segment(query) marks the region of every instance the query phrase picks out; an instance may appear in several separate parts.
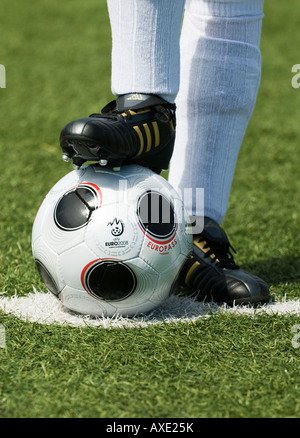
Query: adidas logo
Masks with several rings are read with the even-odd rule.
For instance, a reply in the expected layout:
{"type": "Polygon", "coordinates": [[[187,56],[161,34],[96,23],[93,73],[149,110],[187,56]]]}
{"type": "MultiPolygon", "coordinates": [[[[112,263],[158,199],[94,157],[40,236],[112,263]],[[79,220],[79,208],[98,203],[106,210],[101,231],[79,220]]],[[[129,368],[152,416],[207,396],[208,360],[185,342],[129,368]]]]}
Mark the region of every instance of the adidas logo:
{"type": "Polygon", "coordinates": [[[137,100],[142,101],[143,99],[143,98],[142,94],[136,93],[131,95],[126,99],[129,101],[137,100]]]}

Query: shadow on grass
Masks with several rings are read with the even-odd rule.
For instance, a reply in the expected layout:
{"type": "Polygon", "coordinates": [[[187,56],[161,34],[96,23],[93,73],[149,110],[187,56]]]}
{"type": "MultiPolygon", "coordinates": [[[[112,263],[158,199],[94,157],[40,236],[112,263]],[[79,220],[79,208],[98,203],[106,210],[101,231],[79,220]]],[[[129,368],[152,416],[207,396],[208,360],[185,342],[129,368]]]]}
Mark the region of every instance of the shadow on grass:
{"type": "Polygon", "coordinates": [[[281,257],[276,257],[265,260],[261,260],[250,264],[244,264],[239,267],[262,278],[271,285],[276,285],[282,283],[291,283],[300,282],[300,256],[298,255],[293,256],[291,255],[281,257]]]}

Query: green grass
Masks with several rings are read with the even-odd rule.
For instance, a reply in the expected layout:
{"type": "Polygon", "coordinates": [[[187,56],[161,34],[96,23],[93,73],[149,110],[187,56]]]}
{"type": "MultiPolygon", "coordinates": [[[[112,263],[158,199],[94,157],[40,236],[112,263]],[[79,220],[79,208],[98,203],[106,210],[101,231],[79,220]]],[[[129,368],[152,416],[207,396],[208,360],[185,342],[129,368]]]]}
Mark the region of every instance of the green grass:
{"type": "Polygon", "coordinates": [[[290,327],[296,322],[295,318],[263,316],[259,318],[218,316],[195,323],[172,325],[168,324],[144,329],[78,329],[25,323],[21,324],[13,318],[6,316],[3,321],[7,331],[7,352],[3,351],[1,356],[1,404],[0,415],[7,417],[110,417],[158,418],[225,417],[298,416],[300,407],[299,396],[299,351],[294,349],[291,344],[290,327]]]}
{"type": "MultiPolygon", "coordinates": [[[[299,323],[297,316],[279,316],[257,315],[253,317],[221,314],[192,323],[168,324],[132,329],[77,328],[41,325],[22,321],[10,315],[0,314],[0,322],[6,329],[6,349],[0,348],[0,417],[141,417],[160,418],[183,417],[300,417],[300,390],[299,386],[300,352],[292,346],[292,326],[299,323]]],[[[105,0],[93,0],[65,2],[38,0],[23,2],[3,0],[0,19],[1,32],[0,61],[6,68],[6,89],[0,89],[1,212],[0,217],[0,291],[21,296],[43,287],[35,268],[31,254],[31,229],[35,214],[44,196],[56,181],[72,169],[61,161],[58,140],[60,130],[68,121],[97,111],[111,99],[110,84],[110,32],[105,0]]],[[[262,38],[263,74],[257,104],[247,132],[239,158],[224,227],[237,250],[237,263],[266,279],[275,298],[299,298],[300,276],[300,179],[299,138],[300,90],[291,88],[292,65],[299,63],[297,37],[300,18],[290,12],[298,8],[298,0],[290,0],[288,4],[278,0],[266,3],[262,38]]]]}

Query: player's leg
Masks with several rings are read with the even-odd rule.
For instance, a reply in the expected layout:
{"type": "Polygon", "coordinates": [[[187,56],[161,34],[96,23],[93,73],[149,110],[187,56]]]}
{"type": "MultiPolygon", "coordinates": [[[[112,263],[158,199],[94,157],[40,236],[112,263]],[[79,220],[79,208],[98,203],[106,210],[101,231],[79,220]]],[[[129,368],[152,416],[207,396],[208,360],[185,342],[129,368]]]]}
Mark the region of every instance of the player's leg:
{"type": "MultiPolygon", "coordinates": [[[[169,180],[176,188],[193,187],[204,188],[205,202],[205,214],[220,223],[224,218],[238,153],[250,118],[254,107],[260,81],[261,59],[259,47],[263,5],[263,0],[187,0],[181,39],[181,79],[179,93],[176,100],[177,108],[177,123],[175,148],[170,167],[169,180]]],[[[195,197],[186,206],[190,214],[195,215],[195,197]]]]}
{"type": "Polygon", "coordinates": [[[136,92],[158,95],[170,103],[174,103],[179,87],[179,50],[180,33],[185,0],[107,0],[112,32],[112,91],[114,95],[118,96],[136,92]]]}
{"type": "Polygon", "coordinates": [[[185,188],[191,188],[194,196],[186,200],[186,206],[190,215],[197,216],[196,205],[196,188],[204,188],[204,203],[205,227],[203,233],[195,236],[193,257],[185,272],[185,283],[199,291],[200,296],[228,302],[254,302],[268,298],[268,286],[260,279],[239,269],[230,253],[230,245],[226,234],[219,226],[224,218],[238,153],[250,118],[254,107],[260,81],[261,59],[259,47],[263,9],[263,0],[187,0],[181,39],[181,80],[179,93],[177,99],[177,129],[175,145],[169,177],[170,183],[183,193],[185,188]]]}
{"type": "Polygon", "coordinates": [[[175,134],[175,109],[174,102],[179,86],[179,42],[184,0],[108,0],[108,6],[112,32],[112,91],[118,98],[103,109],[101,114],[94,114],[87,118],[81,119],[67,124],[62,131],[60,140],[65,160],[72,158],[75,165],[81,165],[85,160],[99,161],[103,165],[118,166],[122,163],[138,163],[158,171],[163,168],[168,168],[173,149],[175,134]]]}

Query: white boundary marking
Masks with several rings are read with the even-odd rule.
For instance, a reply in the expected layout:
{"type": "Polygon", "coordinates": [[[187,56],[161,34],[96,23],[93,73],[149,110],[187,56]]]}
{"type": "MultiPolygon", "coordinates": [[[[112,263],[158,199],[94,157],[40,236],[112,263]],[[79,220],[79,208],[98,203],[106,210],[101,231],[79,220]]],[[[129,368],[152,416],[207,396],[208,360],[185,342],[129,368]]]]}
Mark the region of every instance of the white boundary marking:
{"type": "Polygon", "coordinates": [[[112,318],[83,316],[69,311],[50,293],[40,292],[34,290],[34,292],[22,297],[14,296],[5,296],[5,292],[0,293],[0,310],[7,314],[13,315],[24,321],[47,325],[51,324],[78,327],[101,327],[105,328],[144,327],[151,325],[170,323],[187,322],[192,322],[202,318],[207,318],[214,313],[226,313],[253,316],[264,313],[272,315],[276,314],[281,315],[300,315],[300,300],[286,300],[285,298],[279,302],[265,304],[257,308],[249,306],[239,306],[229,307],[225,305],[220,306],[214,303],[207,303],[199,302],[190,297],[176,296],[172,296],[167,299],[164,304],[147,315],[133,318],[126,318],[118,316],[112,318]]]}

